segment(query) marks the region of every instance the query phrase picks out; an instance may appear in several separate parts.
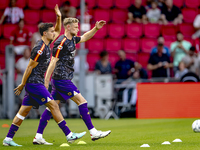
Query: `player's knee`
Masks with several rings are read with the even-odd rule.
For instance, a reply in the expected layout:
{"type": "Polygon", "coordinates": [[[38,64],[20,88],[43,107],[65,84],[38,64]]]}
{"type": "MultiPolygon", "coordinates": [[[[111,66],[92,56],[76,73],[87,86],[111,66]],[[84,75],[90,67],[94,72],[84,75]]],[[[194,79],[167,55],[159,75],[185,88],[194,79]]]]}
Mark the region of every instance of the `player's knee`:
{"type": "Polygon", "coordinates": [[[50,110],[50,111],[55,110],[53,111],[58,110],[59,110],[59,107],[57,103],[55,102],[53,102],[49,104],[48,107],[50,110]]]}

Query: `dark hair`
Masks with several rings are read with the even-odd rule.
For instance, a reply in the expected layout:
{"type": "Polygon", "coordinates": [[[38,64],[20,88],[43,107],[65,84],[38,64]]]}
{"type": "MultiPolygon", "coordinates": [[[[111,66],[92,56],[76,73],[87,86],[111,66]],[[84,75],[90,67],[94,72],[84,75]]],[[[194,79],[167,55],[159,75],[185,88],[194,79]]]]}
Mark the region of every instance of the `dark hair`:
{"type": "Polygon", "coordinates": [[[100,55],[101,58],[109,54],[108,53],[108,52],[104,50],[104,51],[101,52],[100,55]]]}
{"type": "Polygon", "coordinates": [[[183,32],[179,31],[175,34],[183,34],[181,33],[183,32]]]}
{"type": "Polygon", "coordinates": [[[195,52],[196,48],[193,46],[190,47],[190,51],[191,51],[195,52]]]}
{"type": "Polygon", "coordinates": [[[54,26],[53,23],[41,23],[39,26],[39,31],[41,35],[42,36],[43,36],[43,32],[47,31],[48,29],[54,26]]]}
{"type": "Polygon", "coordinates": [[[70,1],[66,1],[63,3],[63,7],[65,5],[70,6],[71,5],[70,1]]]}

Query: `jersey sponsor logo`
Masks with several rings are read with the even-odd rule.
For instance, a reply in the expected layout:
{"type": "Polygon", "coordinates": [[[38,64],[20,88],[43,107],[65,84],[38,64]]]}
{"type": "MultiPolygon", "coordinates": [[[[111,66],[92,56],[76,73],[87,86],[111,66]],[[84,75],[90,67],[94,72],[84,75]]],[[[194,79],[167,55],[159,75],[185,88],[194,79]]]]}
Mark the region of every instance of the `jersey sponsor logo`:
{"type": "Polygon", "coordinates": [[[42,55],[43,51],[42,50],[38,50],[37,53],[40,55],[42,55]]]}
{"type": "Polygon", "coordinates": [[[62,50],[63,48],[62,44],[61,46],[60,44],[57,48],[58,50],[62,50]]]}

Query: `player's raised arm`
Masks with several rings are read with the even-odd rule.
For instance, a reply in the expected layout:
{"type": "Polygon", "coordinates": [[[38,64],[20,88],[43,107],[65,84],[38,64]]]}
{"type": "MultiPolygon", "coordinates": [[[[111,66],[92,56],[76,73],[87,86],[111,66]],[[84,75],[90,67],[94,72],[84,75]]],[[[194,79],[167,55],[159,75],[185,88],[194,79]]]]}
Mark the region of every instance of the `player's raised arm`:
{"type": "Polygon", "coordinates": [[[55,12],[57,17],[55,28],[55,36],[53,40],[54,41],[59,35],[61,31],[61,13],[57,4],[56,4],[55,8],[55,12]]]}
{"type": "Polygon", "coordinates": [[[19,95],[23,89],[23,88],[25,85],[27,80],[31,73],[34,67],[35,68],[38,64],[39,63],[35,61],[31,59],[30,59],[29,63],[23,75],[22,81],[20,85],[16,88],[14,90],[16,95],[19,95]]]}
{"type": "Polygon", "coordinates": [[[53,74],[54,68],[55,70],[56,62],[60,59],[52,56],[51,61],[48,67],[45,78],[45,86],[48,90],[49,84],[49,82],[52,72],[53,74]]]}
{"type": "Polygon", "coordinates": [[[81,41],[80,39],[79,43],[85,42],[93,37],[96,32],[103,27],[106,23],[106,21],[100,20],[102,21],[97,21],[94,28],[87,32],[81,36],[81,41]]]}

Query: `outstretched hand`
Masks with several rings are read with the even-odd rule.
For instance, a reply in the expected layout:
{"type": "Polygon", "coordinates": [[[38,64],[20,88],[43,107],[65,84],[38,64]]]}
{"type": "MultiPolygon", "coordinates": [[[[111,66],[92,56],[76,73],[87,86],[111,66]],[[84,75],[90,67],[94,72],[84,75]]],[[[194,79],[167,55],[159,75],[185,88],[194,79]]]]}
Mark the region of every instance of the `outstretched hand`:
{"type": "Polygon", "coordinates": [[[106,23],[106,21],[102,20],[101,21],[97,21],[95,25],[97,29],[98,30],[102,28],[106,23]]]}
{"type": "Polygon", "coordinates": [[[21,84],[16,88],[14,89],[15,93],[15,95],[18,95],[16,96],[20,95],[20,94],[22,91],[24,87],[25,86],[21,84]]]}
{"type": "Polygon", "coordinates": [[[55,12],[57,16],[61,17],[61,13],[57,4],[56,4],[55,8],[55,12]]]}

